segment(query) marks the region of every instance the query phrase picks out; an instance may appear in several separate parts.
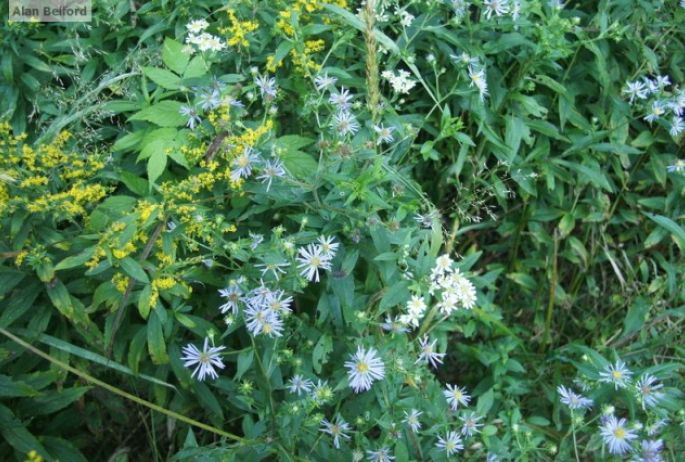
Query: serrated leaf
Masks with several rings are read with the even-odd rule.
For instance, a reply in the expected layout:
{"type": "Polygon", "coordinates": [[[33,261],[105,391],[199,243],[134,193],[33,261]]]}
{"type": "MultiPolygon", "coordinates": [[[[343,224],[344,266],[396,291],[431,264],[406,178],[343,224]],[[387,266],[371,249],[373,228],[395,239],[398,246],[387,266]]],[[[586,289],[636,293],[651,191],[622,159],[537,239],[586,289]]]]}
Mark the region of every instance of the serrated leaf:
{"type": "Polygon", "coordinates": [[[146,179],[142,178],[135,174],[124,170],[121,174],[121,179],[125,186],[135,194],[140,196],[144,196],[148,193],[149,189],[149,183],[146,179]]]}
{"type": "Polygon", "coordinates": [[[116,141],[112,147],[112,151],[118,152],[121,151],[127,151],[132,149],[138,145],[145,136],[145,131],[135,131],[137,132],[130,133],[120,138],[116,141]]]}
{"type": "Polygon", "coordinates": [[[143,67],[142,69],[145,76],[161,87],[170,90],[175,90],[179,89],[181,80],[179,76],[167,70],[151,67],[143,67]]]}
{"type": "Polygon", "coordinates": [[[298,179],[305,179],[316,172],[319,164],[312,158],[312,156],[302,151],[296,150],[289,150],[281,154],[280,157],[285,167],[292,176],[298,179]]]}
{"type": "Polygon", "coordinates": [[[187,116],[183,115],[180,111],[183,104],[176,101],[163,101],[143,109],[129,118],[129,121],[134,120],[143,120],[152,123],[161,127],[179,127],[187,124],[188,120],[187,116]]]}
{"type": "Polygon", "coordinates": [[[0,375],[0,397],[28,397],[38,395],[40,393],[24,382],[17,380],[5,375],[0,375]]]}
{"type": "Polygon", "coordinates": [[[184,79],[188,79],[193,78],[202,77],[206,75],[209,69],[207,64],[204,59],[200,56],[195,56],[189,63],[183,75],[184,79]]]}
{"type": "Polygon", "coordinates": [[[183,52],[184,45],[170,38],[166,38],[163,45],[162,52],[162,60],[164,64],[178,75],[182,75],[185,71],[188,65],[190,59],[190,55],[183,52]]]}

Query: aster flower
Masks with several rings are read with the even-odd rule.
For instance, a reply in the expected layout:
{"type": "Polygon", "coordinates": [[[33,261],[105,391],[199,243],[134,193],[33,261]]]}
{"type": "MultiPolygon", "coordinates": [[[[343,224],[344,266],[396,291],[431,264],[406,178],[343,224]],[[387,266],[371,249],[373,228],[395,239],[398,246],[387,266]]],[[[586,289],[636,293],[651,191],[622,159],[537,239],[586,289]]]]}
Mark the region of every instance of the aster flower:
{"type": "Polygon", "coordinates": [[[356,120],[355,116],[348,112],[342,111],[334,116],[331,127],[337,130],[340,136],[344,136],[348,134],[353,134],[357,132],[360,127],[356,120]]]}
{"type": "Polygon", "coordinates": [[[193,130],[197,125],[202,123],[202,121],[198,114],[196,110],[190,106],[186,105],[182,105],[179,110],[181,114],[188,117],[189,119],[186,126],[193,130]]]}
{"type": "Polygon", "coordinates": [[[480,433],[478,427],[482,427],[484,424],[477,422],[483,418],[482,416],[477,416],[476,412],[469,412],[471,414],[459,417],[463,424],[461,431],[462,435],[471,437],[476,433],[480,433]]]}
{"type": "Polygon", "coordinates": [[[338,413],[335,422],[330,422],[324,419],[321,423],[322,427],[320,431],[327,433],[333,436],[334,440],[334,447],[339,450],[340,444],[340,437],[348,439],[351,437],[347,435],[343,433],[351,430],[350,425],[344,421],[338,413]]]}
{"type": "Polygon", "coordinates": [[[390,451],[389,448],[381,448],[376,451],[367,450],[368,455],[367,460],[374,462],[389,462],[395,459],[395,457],[390,455],[390,451]]]}
{"type": "Polygon", "coordinates": [[[395,127],[385,127],[381,124],[380,126],[374,126],[374,131],[377,133],[378,137],[376,144],[379,145],[384,142],[387,143],[392,143],[394,140],[392,133],[395,127]]]}
{"type": "Polygon", "coordinates": [[[333,393],[331,389],[328,385],[327,381],[322,382],[321,380],[318,380],[317,384],[310,395],[313,400],[320,404],[323,404],[331,400],[333,396],[333,393]]]}
{"type": "Polygon", "coordinates": [[[214,367],[223,369],[225,366],[219,356],[218,352],[226,348],[225,346],[217,347],[209,347],[209,338],[205,338],[203,349],[201,352],[194,344],[189,344],[182,349],[184,356],[180,357],[184,363],[184,367],[190,367],[197,364],[197,366],[190,377],[193,378],[198,374],[198,380],[203,381],[206,375],[215,379],[219,377],[214,367]]]}
{"type": "Polygon", "coordinates": [[[447,389],[442,392],[447,399],[447,401],[450,406],[451,410],[457,410],[459,405],[468,406],[471,398],[466,392],[466,388],[460,388],[459,386],[455,386],[448,384],[447,389]]]}
{"type": "Polygon", "coordinates": [[[405,412],[404,410],[405,418],[402,422],[406,423],[415,434],[421,427],[421,423],[418,418],[424,413],[413,408],[410,413],[405,412]]]}
{"type": "Polygon", "coordinates": [[[680,172],[685,171],[685,160],[677,160],[675,163],[667,167],[667,171],[672,173],[675,172],[680,172]]]}
{"type": "Polygon", "coordinates": [[[557,391],[561,397],[560,399],[561,403],[567,405],[571,409],[581,409],[586,407],[590,407],[594,402],[590,399],[586,398],[573,392],[572,390],[568,389],[561,384],[557,389],[557,391]]]}
{"type": "Polygon", "coordinates": [[[267,160],[261,174],[255,178],[258,179],[262,179],[262,183],[268,182],[267,187],[267,193],[269,190],[271,185],[274,178],[281,178],[285,177],[286,172],[282,163],[280,160],[267,160]]]}
{"type": "Polygon", "coordinates": [[[647,427],[647,432],[648,436],[653,436],[658,434],[661,430],[664,427],[668,424],[669,420],[667,419],[659,419],[661,420],[655,422],[647,427]]]}
{"type": "Polygon", "coordinates": [[[456,55],[452,54],[449,56],[458,64],[464,64],[469,66],[473,66],[478,64],[479,62],[478,58],[470,55],[463,51],[460,55],[456,55]]]}
{"type": "Polygon", "coordinates": [[[671,136],[676,137],[684,130],[685,130],[685,124],[683,121],[682,117],[676,116],[674,116],[671,123],[671,127],[669,131],[671,135],[671,136]]]}
{"type": "Polygon", "coordinates": [[[447,433],[445,440],[441,437],[438,438],[438,442],[436,443],[436,447],[443,449],[446,451],[448,457],[464,448],[461,438],[458,433],[454,431],[451,431],[447,433]]]}
{"type": "Polygon", "coordinates": [[[485,96],[488,94],[486,77],[485,76],[485,68],[481,68],[480,70],[476,71],[473,67],[469,66],[468,71],[471,82],[470,86],[476,86],[479,91],[480,100],[483,101],[485,96]]]}
{"type": "Polygon", "coordinates": [[[648,90],[645,83],[638,81],[633,82],[627,82],[628,88],[623,90],[623,93],[630,95],[630,104],[633,104],[635,98],[642,99],[646,99],[648,95],[648,90]]]}
{"type": "Polygon", "coordinates": [[[313,384],[310,379],[305,379],[302,375],[296,374],[289,382],[290,393],[297,393],[298,397],[300,396],[302,392],[309,393],[313,384]]]}
{"type": "Polygon", "coordinates": [[[483,6],[486,9],[485,14],[486,19],[490,19],[493,13],[497,15],[498,17],[508,13],[509,11],[508,4],[507,0],[483,0],[483,6]]]}
{"type": "Polygon", "coordinates": [[[295,259],[300,263],[297,268],[302,268],[301,275],[310,281],[319,282],[319,269],[331,270],[331,264],[330,259],[323,252],[321,246],[312,244],[310,244],[305,248],[298,249],[299,256],[295,259]]]}
{"type": "Polygon", "coordinates": [[[264,235],[250,232],[249,231],[249,235],[252,240],[252,242],[250,245],[251,250],[255,250],[264,240],[264,235]]]}
{"type": "Polygon", "coordinates": [[[262,333],[266,333],[263,327],[267,326],[267,330],[272,331],[273,329],[274,319],[276,316],[273,311],[264,306],[255,305],[251,305],[244,310],[245,322],[248,330],[252,336],[256,336],[262,333]]]}
{"type": "Polygon", "coordinates": [[[327,73],[326,74],[317,76],[314,81],[316,88],[320,91],[330,86],[334,86],[337,81],[337,77],[329,77],[327,73]]]}
{"type": "Polygon", "coordinates": [[[260,159],[257,152],[249,145],[244,147],[243,153],[231,161],[231,165],[236,168],[231,171],[231,180],[236,181],[241,178],[248,178],[252,172],[253,164],[257,163],[260,159]]]}
{"type": "Polygon", "coordinates": [[[604,371],[599,373],[600,377],[599,382],[612,383],[615,385],[615,389],[624,388],[630,383],[632,372],[627,369],[624,362],[619,359],[616,364],[605,367],[604,371]]]}
{"type": "Polygon", "coordinates": [[[390,331],[394,333],[406,332],[410,332],[410,330],[397,316],[393,319],[388,316],[386,316],[385,322],[381,326],[383,330],[390,331]]]}
{"type": "Polygon", "coordinates": [[[650,123],[659,118],[665,113],[665,109],[663,105],[660,101],[654,101],[650,113],[643,118],[650,123]]]}
{"type": "Polygon", "coordinates": [[[635,385],[636,389],[637,395],[642,404],[643,409],[646,407],[655,407],[658,401],[665,396],[663,392],[656,391],[663,387],[663,384],[655,383],[658,380],[652,374],[643,374],[635,385]]]}
{"type": "Polygon", "coordinates": [[[664,460],[660,454],[663,448],[663,440],[643,440],[640,442],[639,453],[634,456],[632,460],[634,462],[664,462],[664,460]]]}
{"type": "Polygon", "coordinates": [[[419,341],[421,352],[415,364],[421,362],[419,361],[425,360],[431,364],[434,368],[438,368],[438,363],[442,364],[442,359],[445,355],[445,353],[439,353],[435,352],[435,345],[438,340],[433,340],[433,342],[429,344],[429,339],[428,335],[424,335],[419,341]]]}
{"type": "Polygon", "coordinates": [[[356,393],[370,389],[373,381],[379,380],[385,377],[384,362],[377,356],[378,352],[373,348],[366,350],[359,345],[355,355],[351,355],[352,361],[345,362],[344,366],[349,369],[348,373],[350,381],[350,386],[355,389],[356,393]]]}
{"type": "Polygon", "coordinates": [[[263,98],[268,95],[274,98],[277,94],[277,87],[275,78],[271,77],[267,75],[263,76],[257,75],[254,78],[255,85],[259,88],[260,94],[263,98]]]}
{"type": "Polygon", "coordinates": [[[338,111],[345,112],[352,106],[350,102],[354,96],[349,93],[349,90],[341,87],[340,92],[331,94],[329,99],[329,103],[337,107],[338,111]]]}
{"type": "Polygon", "coordinates": [[[233,314],[237,314],[239,308],[238,303],[241,299],[243,293],[239,286],[232,282],[227,288],[223,289],[219,289],[219,293],[221,297],[229,299],[225,304],[224,304],[219,307],[222,314],[225,314],[228,310],[232,310],[233,314]]]}
{"type": "Polygon", "coordinates": [[[623,418],[618,421],[615,416],[611,415],[606,418],[606,422],[600,428],[601,435],[605,444],[609,445],[609,450],[611,454],[623,454],[632,450],[630,442],[638,437],[633,430],[626,428],[626,419],[623,418]]]}
{"type": "Polygon", "coordinates": [[[271,271],[276,279],[279,280],[279,274],[286,274],[286,271],[281,268],[290,266],[290,263],[286,262],[275,263],[271,262],[263,262],[265,263],[255,264],[255,267],[259,268],[263,268],[261,271],[263,277],[267,271],[271,271]]]}
{"type": "Polygon", "coordinates": [[[292,311],[290,307],[293,300],[293,296],[286,296],[285,291],[283,290],[278,290],[271,293],[266,297],[265,303],[268,309],[272,310],[276,314],[279,316],[284,313],[289,313],[292,311]]]}
{"type": "Polygon", "coordinates": [[[217,108],[221,103],[218,90],[211,90],[213,91],[204,92],[201,94],[196,105],[201,107],[205,111],[211,110],[217,108]]]}

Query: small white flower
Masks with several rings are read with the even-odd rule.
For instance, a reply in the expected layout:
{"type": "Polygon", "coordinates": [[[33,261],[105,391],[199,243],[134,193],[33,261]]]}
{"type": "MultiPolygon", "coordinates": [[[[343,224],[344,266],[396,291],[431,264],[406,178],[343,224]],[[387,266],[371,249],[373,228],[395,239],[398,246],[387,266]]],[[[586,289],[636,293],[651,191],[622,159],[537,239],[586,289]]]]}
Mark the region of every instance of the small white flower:
{"type": "Polygon", "coordinates": [[[326,419],[321,422],[322,427],[320,431],[327,433],[333,436],[334,440],[334,447],[339,450],[340,444],[340,437],[348,439],[351,437],[347,435],[343,433],[351,430],[350,425],[344,421],[338,413],[335,422],[328,422],[326,419]]]}
{"type": "Polygon", "coordinates": [[[619,359],[616,364],[605,367],[604,371],[600,372],[600,382],[608,383],[612,383],[615,385],[615,389],[624,388],[630,383],[632,372],[627,369],[624,362],[619,359]]]}
{"type": "Polygon", "coordinates": [[[231,163],[232,166],[236,168],[231,171],[231,180],[236,181],[241,178],[248,178],[252,173],[253,164],[257,163],[260,159],[258,153],[249,145],[244,147],[243,153],[236,157],[231,163]]]}
{"type": "Polygon", "coordinates": [[[323,252],[321,246],[312,244],[310,244],[305,248],[298,249],[299,256],[295,259],[299,262],[298,268],[302,268],[301,275],[310,281],[319,282],[319,269],[331,270],[331,260],[323,252]]]}
{"type": "Polygon", "coordinates": [[[286,262],[276,263],[268,262],[270,263],[264,262],[266,263],[255,264],[255,267],[259,268],[263,268],[261,271],[263,277],[267,271],[271,271],[276,279],[279,280],[279,274],[286,274],[286,271],[281,268],[290,266],[290,263],[286,262]]]}
{"type": "Polygon", "coordinates": [[[317,241],[319,242],[322,253],[325,257],[331,260],[335,257],[338,248],[340,244],[333,242],[335,236],[318,236],[317,241]]]}
{"type": "Polygon", "coordinates": [[[405,418],[403,421],[409,426],[414,433],[418,432],[421,427],[421,423],[418,418],[424,413],[413,408],[410,413],[405,412],[404,410],[405,418]]]}
{"type": "Polygon", "coordinates": [[[414,295],[408,303],[407,301],[407,308],[410,312],[414,312],[423,314],[427,308],[424,300],[422,297],[414,295]]]}
{"type": "Polygon", "coordinates": [[[667,167],[667,171],[672,173],[675,172],[680,172],[685,171],[685,160],[677,160],[675,163],[667,167]]]}
{"type": "Polygon", "coordinates": [[[394,320],[387,316],[385,320],[385,323],[381,326],[383,330],[390,331],[395,333],[406,332],[410,332],[410,329],[406,327],[406,325],[401,321],[399,317],[395,316],[394,320]]]}
{"type": "Polygon", "coordinates": [[[660,101],[654,101],[650,113],[643,118],[650,123],[659,118],[665,113],[665,109],[660,101]]]}
{"type": "Polygon", "coordinates": [[[441,272],[452,272],[452,265],[454,262],[446,253],[436,259],[435,268],[441,272]]]}
{"type": "Polygon", "coordinates": [[[664,460],[661,456],[660,453],[663,448],[663,440],[642,440],[640,443],[639,454],[635,455],[632,460],[634,462],[664,462],[664,460]]]}
{"type": "Polygon", "coordinates": [[[267,95],[274,97],[277,95],[277,87],[275,78],[271,77],[268,77],[268,75],[262,76],[258,75],[254,77],[255,85],[259,88],[261,96],[264,97],[267,95]]]}
{"type": "Polygon", "coordinates": [[[626,419],[617,420],[615,416],[612,415],[607,417],[604,425],[600,426],[600,432],[605,444],[609,444],[609,450],[611,454],[623,454],[632,450],[630,442],[638,437],[633,430],[626,428],[626,419]]]}
{"type": "Polygon", "coordinates": [[[201,352],[194,344],[189,344],[182,349],[184,356],[180,357],[184,362],[184,367],[189,367],[198,364],[191,376],[192,379],[198,373],[198,380],[203,381],[206,375],[216,379],[218,375],[214,368],[215,367],[222,369],[225,367],[217,352],[225,349],[225,346],[209,348],[209,338],[205,338],[203,349],[201,352]]]}
{"type": "Polygon", "coordinates": [[[486,8],[485,17],[488,19],[490,19],[493,13],[499,17],[509,12],[509,9],[507,0],[484,0],[482,5],[486,8]]]}
{"type": "Polygon", "coordinates": [[[440,436],[436,445],[436,447],[446,450],[447,456],[451,456],[452,454],[461,450],[464,448],[461,438],[458,433],[454,431],[451,431],[447,433],[445,440],[440,436]]]}
{"type": "Polygon", "coordinates": [[[557,390],[561,397],[560,401],[571,409],[580,409],[591,406],[594,402],[592,400],[584,397],[573,392],[572,390],[568,389],[561,384],[557,389],[557,390]]]}
{"type": "Polygon", "coordinates": [[[459,405],[468,406],[471,398],[466,392],[466,388],[460,388],[459,386],[455,386],[448,384],[447,389],[443,391],[443,393],[451,407],[451,410],[457,410],[459,405]]]}
{"type": "Polygon", "coordinates": [[[286,175],[284,167],[280,160],[267,160],[261,174],[255,178],[258,179],[262,179],[262,183],[263,183],[268,181],[267,188],[267,193],[269,190],[271,185],[274,178],[282,178],[286,175]]]}
{"type": "Polygon", "coordinates": [[[209,27],[209,23],[205,20],[203,19],[199,19],[201,20],[196,20],[192,21],[188,24],[186,26],[189,32],[193,34],[198,34],[200,33],[208,27],[209,27]]]}
{"type": "Polygon", "coordinates": [[[480,433],[478,427],[482,427],[484,424],[477,422],[483,418],[482,416],[477,416],[476,412],[472,412],[467,416],[463,416],[458,418],[463,422],[461,433],[462,435],[471,437],[476,433],[480,433]]]}
{"type": "Polygon", "coordinates": [[[200,96],[196,105],[198,105],[205,111],[215,109],[221,104],[220,95],[217,89],[211,91],[203,92],[200,96]]]}
{"type": "Polygon", "coordinates": [[[344,136],[348,134],[353,134],[357,132],[360,127],[354,115],[348,112],[344,111],[335,115],[332,122],[330,126],[338,131],[339,136],[344,136]]]}
{"type": "Polygon", "coordinates": [[[685,130],[685,124],[683,121],[682,117],[678,116],[674,116],[672,120],[671,125],[669,132],[671,136],[676,137],[684,130],[685,130]]]}
{"type": "Polygon", "coordinates": [[[434,368],[438,368],[438,363],[442,364],[443,360],[442,359],[445,355],[445,353],[439,353],[435,352],[435,345],[438,340],[433,340],[433,342],[429,344],[429,339],[428,335],[424,335],[419,341],[421,352],[415,364],[421,362],[419,361],[425,360],[431,364],[434,368]]]}
{"type": "Polygon", "coordinates": [[[290,393],[297,393],[298,398],[302,392],[309,393],[313,384],[310,379],[305,379],[302,375],[296,374],[289,382],[290,393]]]}
{"type": "Polygon", "coordinates": [[[341,88],[340,92],[331,94],[329,101],[330,104],[337,106],[337,109],[342,112],[346,112],[351,106],[351,101],[353,97],[347,89],[341,88]]]}
{"type": "Polygon", "coordinates": [[[350,386],[355,389],[356,393],[370,389],[373,381],[379,380],[385,377],[384,365],[383,361],[377,356],[377,352],[373,347],[366,350],[359,345],[355,355],[351,355],[352,361],[345,362],[344,366],[349,369],[348,373],[350,380],[350,386]]]}
{"type": "Polygon", "coordinates": [[[630,97],[629,103],[633,105],[635,98],[642,99],[646,99],[648,95],[648,90],[644,82],[636,81],[634,82],[627,82],[628,89],[623,90],[623,93],[627,93],[630,97]]]}
{"type": "Polygon", "coordinates": [[[476,86],[479,91],[480,100],[483,101],[485,96],[488,94],[486,77],[485,76],[485,67],[477,71],[471,66],[469,66],[468,71],[471,82],[470,86],[476,86]]]}
{"type": "Polygon", "coordinates": [[[367,460],[374,462],[389,462],[395,459],[395,457],[390,455],[390,451],[389,448],[381,448],[376,451],[367,450],[368,456],[367,460]]]}
{"type": "Polygon", "coordinates": [[[196,110],[190,106],[186,105],[182,105],[179,110],[181,114],[188,117],[189,119],[186,126],[193,130],[197,125],[202,123],[202,121],[198,114],[196,110]]]}
{"type": "Polygon", "coordinates": [[[293,296],[286,296],[285,291],[281,289],[271,293],[267,296],[265,300],[265,304],[267,308],[271,310],[278,316],[292,312],[290,306],[293,300],[293,296]]]}
{"type": "Polygon", "coordinates": [[[374,131],[377,133],[378,137],[376,144],[379,145],[384,142],[387,143],[392,143],[394,140],[392,133],[394,131],[394,127],[385,127],[381,124],[380,126],[374,126],[374,131]]]}
{"type": "Polygon", "coordinates": [[[663,384],[655,383],[658,380],[652,374],[643,374],[635,385],[638,398],[641,400],[643,409],[646,407],[655,407],[658,401],[664,397],[665,393],[656,390],[663,388],[663,384]]]}
{"type": "Polygon", "coordinates": [[[221,297],[229,299],[225,304],[220,306],[219,308],[222,314],[224,314],[229,310],[231,310],[233,314],[237,314],[239,308],[238,303],[241,299],[243,293],[239,286],[235,283],[231,283],[227,288],[223,289],[219,289],[219,293],[221,297]]]}
{"type": "Polygon", "coordinates": [[[252,242],[250,245],[251,250],[255,250],[264,240],[264,236],[260,234],[249,232],[249,235],[252,240],[252,242]]]}
{"type": "Polygon", "coordinates": [[[337,77],[330,77],[327,73],[322,76],[321,75],[316,77],[314,82],[318,91],[320,91],[330,86],[334,86],[337,81],[337,77]]]}

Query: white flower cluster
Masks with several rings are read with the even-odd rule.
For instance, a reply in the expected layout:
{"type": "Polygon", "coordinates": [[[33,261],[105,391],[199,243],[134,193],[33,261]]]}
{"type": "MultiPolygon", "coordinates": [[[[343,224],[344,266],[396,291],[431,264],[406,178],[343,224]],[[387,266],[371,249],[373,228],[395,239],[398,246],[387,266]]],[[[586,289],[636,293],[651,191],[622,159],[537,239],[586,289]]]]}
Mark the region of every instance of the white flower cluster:
{"type": "Polygon", "coordinates": [[[408,94],[411,89],[416,85],[416,81],[409,79],[410,73],[404,70],[398,70],[396,75],[393,71],[387,70],[381,73],[381,77],[389,81],[395,92],[398,93],[408,94]]]}
{"type": "Polygon", "coordinates": [[[431,273],[431,283],[429,292],[432,296],[437,290],[441,292],[441,299],[438,305],[439,309],[445,314],[449,314],[460,307],[467,309],[471,309],[475,306],[476,298],[476,290],[470,280],[463,276],[459,269],[452,269],[453,260],[447,255],[443,255],[436,260],[436,264],[431,273]]]}
{"type": "Polygon", "coordinates": [[[246,293],[239,286],[246,281],[242,277],[237,280],[231,280],[227,288],[219,290],[220,296],[227,299],[226,303],[218,308],[225,314],[229,310],[233,313],[228,318],[232,323],[236,315],[238,315],[241,303],[244,307],[245,324],[248,330],[254,336],[262,334],[272,337],[282,337],[283,325],[283,317],[288,315],[292,311],[290,307],[293,301],[293,297],[288,295],[282,290],[272,290],[261,281],[259,286],[246,293]]]}
{"type": "Polygon", "coordinates": [[[481,101],[483,101],[485,97],[488,93],[487,78],[485,67],[477,57],[472,56],[465,52],[458,55],[453,54],[449,56],[454,60],[456,64],[468,67],[468,73],[470,81],[469,87],[477,87],[481,101]]]}
{"type": "Polygon", "coordinates": [[[671,84],[669,76],[663,76],[659,75],[653,79],[645,78],[631,82],[627,82],[627,87],[622,91],[629,96],[629,102],[631,105],[640,100],[647,100],[644,105],[648,110],[648,114],[643,119],[651,123],[657,120],[664,118],[670,110],[672,115],[669,132],[673,137],[677,137],[685,128],[685,123],[683,120],[683,113],[685,113],[685,90],[679,89],[668,88],[671,84]]]}
{"type": "Polygon", "coordinates": [[[189,32],[188,36],[186,39],[186,43],[190,45],[195,45],[201,51],[221,51],[227,46],[220,38],[208,33],[203,32],[210,24],[204,20],[195,20],[186,25],[189,32]]]}

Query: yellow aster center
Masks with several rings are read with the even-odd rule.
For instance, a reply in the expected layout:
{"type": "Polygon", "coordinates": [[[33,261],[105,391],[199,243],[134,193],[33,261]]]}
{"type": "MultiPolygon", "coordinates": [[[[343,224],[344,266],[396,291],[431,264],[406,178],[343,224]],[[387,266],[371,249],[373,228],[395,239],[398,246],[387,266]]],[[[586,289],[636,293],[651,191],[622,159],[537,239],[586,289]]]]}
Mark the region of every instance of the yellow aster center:
{"type": "Polygon", "coordinates": [[[621,379],[623,374],[619,371],[614,371],[612,374],[613,379],[617,380],[621,379]]]}
{"type": "Polygon", "coordinates": [[[462,392],[460,391],[456,391],[453,393],[453,397],[457,400],[460,400],[463,396],[462,392]]]}
{"type": "Polygon", "coordinates": [[[245,167],[249,164],[249,160],[246,156],[242,156],[238,158],[238,165],[241,167],[245,167]]]}
{"type": "Polygon", "coordinates": [[[367,372],[369,369],[368,365],[366,363],[362,362],[363,363],[358,363],[356,367],[357,371],[361,373],[367,372]]]}
{"type": "Polygon", "coordinates": [[[205,364],[210,362],[211,357],[210,354],[206,353],[202,352],[204,353],[201,353],[198,359],[201,364],[205,364]]]}
{"type": "Polygon", "coordinates": [[[264,333],[267,334],[271,333],[272,329],[272,325],[269,323],[265,323],[262,328],[264,333]]]}
{"type": "Polygon", "coordinates": [[[321,259],[319,257],[313,256],[310,262],[310,264],[311,266],[317,268],[320,264],[321,263],[321,259]]]}
{"type": "Polygon", "coordinates": [[[619,439],[625,439],[626,433],[625,429],[621,428],[616,428],[618,429],[614,430],[614,436],[619,439]]]}

